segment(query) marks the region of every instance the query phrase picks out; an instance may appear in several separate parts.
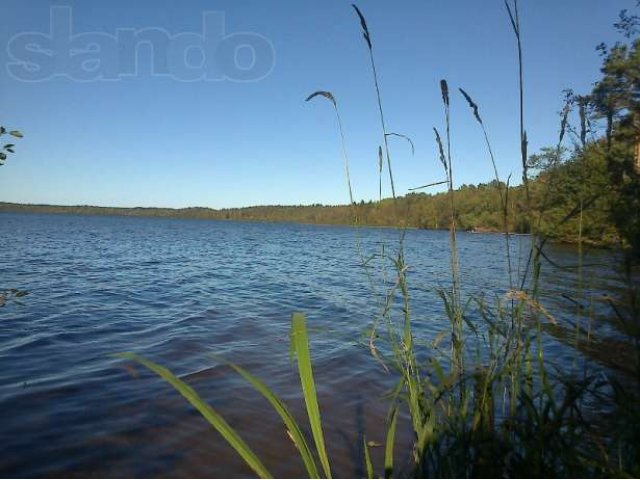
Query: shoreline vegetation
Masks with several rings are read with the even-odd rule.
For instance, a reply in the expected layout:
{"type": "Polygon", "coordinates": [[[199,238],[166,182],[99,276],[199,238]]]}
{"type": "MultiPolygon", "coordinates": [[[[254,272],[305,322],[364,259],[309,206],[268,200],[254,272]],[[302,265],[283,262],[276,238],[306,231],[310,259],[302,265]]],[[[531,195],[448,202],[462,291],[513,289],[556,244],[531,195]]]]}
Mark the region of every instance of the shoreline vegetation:
{"type": "MultiPolygon", "coordinates": [[[[432,194],[410,192],[404,196],[373,201],[354,201],[353,204],[333,205],[316,204],[306,205],[270,205],[215,209],[207,207],[170,208],[166,207],[111,207],[84,205],[25,204],[0,201],[0,213],[35,213],[92,215],[247,221],[288,222],[303,224],[354,226],[354,215],[359,226],[437,230],[449,230],[451,226],[448,191],[432,194]]],[[[550,172],[544,170],[538,177],[529,182],[529,191],[538,197],[547,211],[540,229],[551,242],[574,244],[580,243],[596,247],[614,248],[621,245],[620,236],[606,211],[607,205],[602,201],[585,210],[581,218],[581,235],[577,235],[576,218],[557,225],[561,220],[549,215],[548,192],[545,185],[550,172]]],[[[463,185],[455,190],[456,200],[455,230],[477,233],[505,233],[505,218],[504,207],[497,192],[507,188],[504,182],[493,181],[476,185],[463,185]]],[[[509,202],[506,218],[509,234],[528,234],[532,232],[523,186],[509,187],[509,202]]],[[[565,213],[572,198],[554,199],[553,209],[565,213]]],[[[574,162],[567,162],[561,167],[568,171],[575,169],[574,162]]],[[[555,187],[558,187],[558,172],[553,172],[555,187]]]]}

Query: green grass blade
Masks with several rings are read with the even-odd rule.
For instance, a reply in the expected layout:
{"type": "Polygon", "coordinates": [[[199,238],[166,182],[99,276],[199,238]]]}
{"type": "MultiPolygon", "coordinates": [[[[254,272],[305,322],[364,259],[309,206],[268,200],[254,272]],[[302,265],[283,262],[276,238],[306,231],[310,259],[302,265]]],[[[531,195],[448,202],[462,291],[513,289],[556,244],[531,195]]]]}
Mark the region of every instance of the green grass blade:
{"type": "Polygon", "coordinates": [[[299,373],[311,429],[319,458],[325,474],[327,478],[332,478],[328,457],[326,452],[324,438],[322,430],[321,421],[311,363],[307,330],[305,317],[303,313],[296,312],[292,316],[292,320],[291,337],[297,359],[299,373]]]}
{"type": "Polygon", "coordinates": [[[373,479],[373,468],[371,459],[368,445],[366,439],[366,435],[363,439],[364,458],[367,477],[369,479],[373,479]]]}
{"type": "Polygon", "coordinates": [[[144,358],[132,353],[122,353],[115,356],[134,361],[141,364],[158,375],[174,387],[222,436],[236,451],[245,461],[252,470],[261,478],[272,478],[272,476],[254,453],[235,431],[227,423],[222,417],[199,396],[196,391],[184,382],[179,379],[169,370],[144,358]]]}
{"type": "Polygon", "coordinates": [[[280,416],[288,430],[295,445],[299,452],[304,463],[310,478],[319,478],[319,473],[311,452],[299,426],[283,402],[274,394],[272,390],[257,378],[241,367],[231,363],[227,364],[246,380],[260,393],[265,397],[280,416]]]}
{"type": "Polygon", "coordinates": [[[393,471],[393,453],[395,441],[395,436],[397,424],[398,409],[399,408],[395,407],[392,412],[391,419],[387,433],[385,447],[385,458],[384,462],[385,466],[385,478],[391,478],[393,471]]]}

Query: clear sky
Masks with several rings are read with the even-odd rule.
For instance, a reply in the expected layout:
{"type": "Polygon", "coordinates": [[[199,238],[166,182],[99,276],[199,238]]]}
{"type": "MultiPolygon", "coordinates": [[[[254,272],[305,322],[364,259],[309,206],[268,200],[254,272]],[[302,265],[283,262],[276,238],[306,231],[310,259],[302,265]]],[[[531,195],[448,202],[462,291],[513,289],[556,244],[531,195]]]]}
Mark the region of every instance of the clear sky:
{"type": "MultiPolygon", "coordinates": [[[[22,130],[26,137],[17,142],[16,152],[0,170],[0,201],[113,206],[206,206],[216,208],[268,204],[348,203],[348,197],[335,118],[329,103],[318,100],[305,104],[306,96],[317,89],[330,90],[337,97],[343,119],[356,199],[370,200],[378,197],[377,150],[381,135],[368,55],[351,2],[333,0],[243,1],[93,0],[71,1],[3,0],[0,4],[0,124],[22,130]],[[154,70],[151,45],[143,42],[137,50],[137,68],[132,71],[124,50],[132,44],[119,38],[116,50],[105,48],[87,68],[102,78],[79,82],[78,68],[64,63],[63,21],[57,17],[55,43],[37,46],[32,40],[50,34],[52,11],[72,13],[73,54],[92,48],[90,38],[115,39],[118,29],[137,35],[166,31],[174,45],[164,50],[154,43],[160,65],[154,70]],[[223,48],[185,49],[190,70],[183,74],[175,66],[181,44],[206,33],[223,48]],[[25,61],[42,62],[35,77],[49,69],[58,76],[25,82],[25,61]],[[184,77],[206,71],[196,69],[206,56],[207,65],[216,65],[209,80],[184,77]],[[205,11],[213,21],[224,19],[224,33],[219,26],[203,26],[205,11]],[[238,70],[229,69],[228,51],[237,53],[238,70]],[[243,72],[263,78],[237,82],[243,72]],[[156,74],[166,71],[169,51],[173,76],[156,74]],[[255,46],[255,55],[242,45],[248,42],[255,46]],[[72,8],[53,10],[52,5],[72,8]]],[[[404,141],[390,140],[397,191],[443,179],[431,128],[444,124],[438,80],[447,78],[452,92],[463,86],[479,104],[494,147],[501,175],[520,179],[516,47],[503,0],[359,1],[359,6],[368,20],[377,63],[388,130],[412,136],[416,147],[414,158],[404,141]]],[[[556,142],[563,88],[587,93],[598,77],[601,60],[594,46],[621,39],[612,26],[622,8],[634,8],[635,0],[520,0],[525,67],[526,119],[531,152],[556,142]]],[[[492,172],[481,134],[461,96],[452,95],[452,150],[456,185],[490,181],[492,172]]]]}

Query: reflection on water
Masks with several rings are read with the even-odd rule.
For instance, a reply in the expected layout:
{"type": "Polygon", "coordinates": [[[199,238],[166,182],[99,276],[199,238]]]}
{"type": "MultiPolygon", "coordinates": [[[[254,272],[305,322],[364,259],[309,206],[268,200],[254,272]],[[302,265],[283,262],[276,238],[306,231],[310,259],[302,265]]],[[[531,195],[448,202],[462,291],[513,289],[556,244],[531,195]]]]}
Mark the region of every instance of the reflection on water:
{"type": "MultiPolygon", "coordinates": [[[[6,476],[161,477],[251,476],[242,461],[168,385],[146,371],[108,356],[117,351],[134,351],[166,365],[196,388],[241,434],[276,476],[299,476],[304,470],[282,425],[262,398],[230,371],[207,356],[212,352],[238,363],[267,382],[290,406],[297,418],[305,418],[296,373],[288,358],[289,319],[292,311],[305,311],[313,332],[311,346],[326,437],[336,476],[362,476],[362,436],[382,443],[387,403],[381,396],[394,382],[356,341],[377,311],[375,301],[355,247],[360,236],[364,255],[377,251],[382,241],[391,249],[399,237],[395,230],[279,224],[108,217],[1,214],[0,225],[2,287],[30,290],[22,305],[11,303],[0,310],[0,396],[2,452],[0,472],[6,476]]],[[[441,301],[433,289],[450,285],[447,232],[407,231],[406,250],[414,323],[418,339],[428,340],[448,328],[441,301]]],[[[545,264],[542,283],[545,306],[562,322],[584,323],[574,304],[602,294],[614,295],[622,287],[609,252],[593,251],[579,274],[545,264]]],[[[459,240],[464,293],[502,296],[508,289],[503,235],[461,234],[459,240]]],[[[552,356],[569,367],[583,361],[581,355],[551,334],[544,345],[552,356]]],[[[589,328],[601,335],[616,336],[605,308],[589,304],[589,328]]],[[[523,269],[530,240],[527,236],[512,238],[513,266],[523,269]]],[[[554,246],[548,252],[556,263],[578,263],[574,249],[554,246]]],[[[401,425],[398,440],[406,445],[410,440],[401,425]]],[[[374,462],[382,463],[383,451],[373,448],[374,462]]]]}

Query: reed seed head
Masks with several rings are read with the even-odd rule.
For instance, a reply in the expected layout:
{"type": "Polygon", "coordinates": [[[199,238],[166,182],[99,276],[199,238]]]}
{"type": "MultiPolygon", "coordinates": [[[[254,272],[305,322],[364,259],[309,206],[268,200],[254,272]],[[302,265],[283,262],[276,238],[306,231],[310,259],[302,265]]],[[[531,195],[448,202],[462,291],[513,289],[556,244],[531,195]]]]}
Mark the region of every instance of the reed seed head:
{"type": "Polygon", "coordinates": [[[305,101],[309,101],[315,97],[318,96],[322,96],[326,98],[332,102],[335,108],[336,107],[337,109],[337,103],[332,93],[328,91],[316,91],[307,97],[305,101]]]}
{"type": "Polygon", "coordinates": [[[466,100],[473,111],[473,113],[478,122],[481,124],[483,123],[481,118],[479,114],[479,110],[478,106],[472,99],[468,93],[461,88],[459,88],[459,90],[466,100]]]}
{"type": "Polygon", "coordinates": [[[449,92],[448,85],[445,79],[441,79],[440,84],[443,102],[447,108],[448,106],[449,108],[449,92]]]}
{"type": "Polygon", "coordinates": [[[448,168],[443,146],[441,138],[439,133],[437,129],[434,127],[433,129],[435,134],[436,142],[438,146],[439,152],[439,158],[444,168],[446,173],[448,173],[448,168]]]}
{"type": "Polygon", "coordinates": [[[372,45],[370,35],[365,18],[359,9],[355,4],[352,4],[352,6],[355,10],[360,20],[362,31],[363,29],[363,36],[370,50],[372,49],[372,45]]]}

